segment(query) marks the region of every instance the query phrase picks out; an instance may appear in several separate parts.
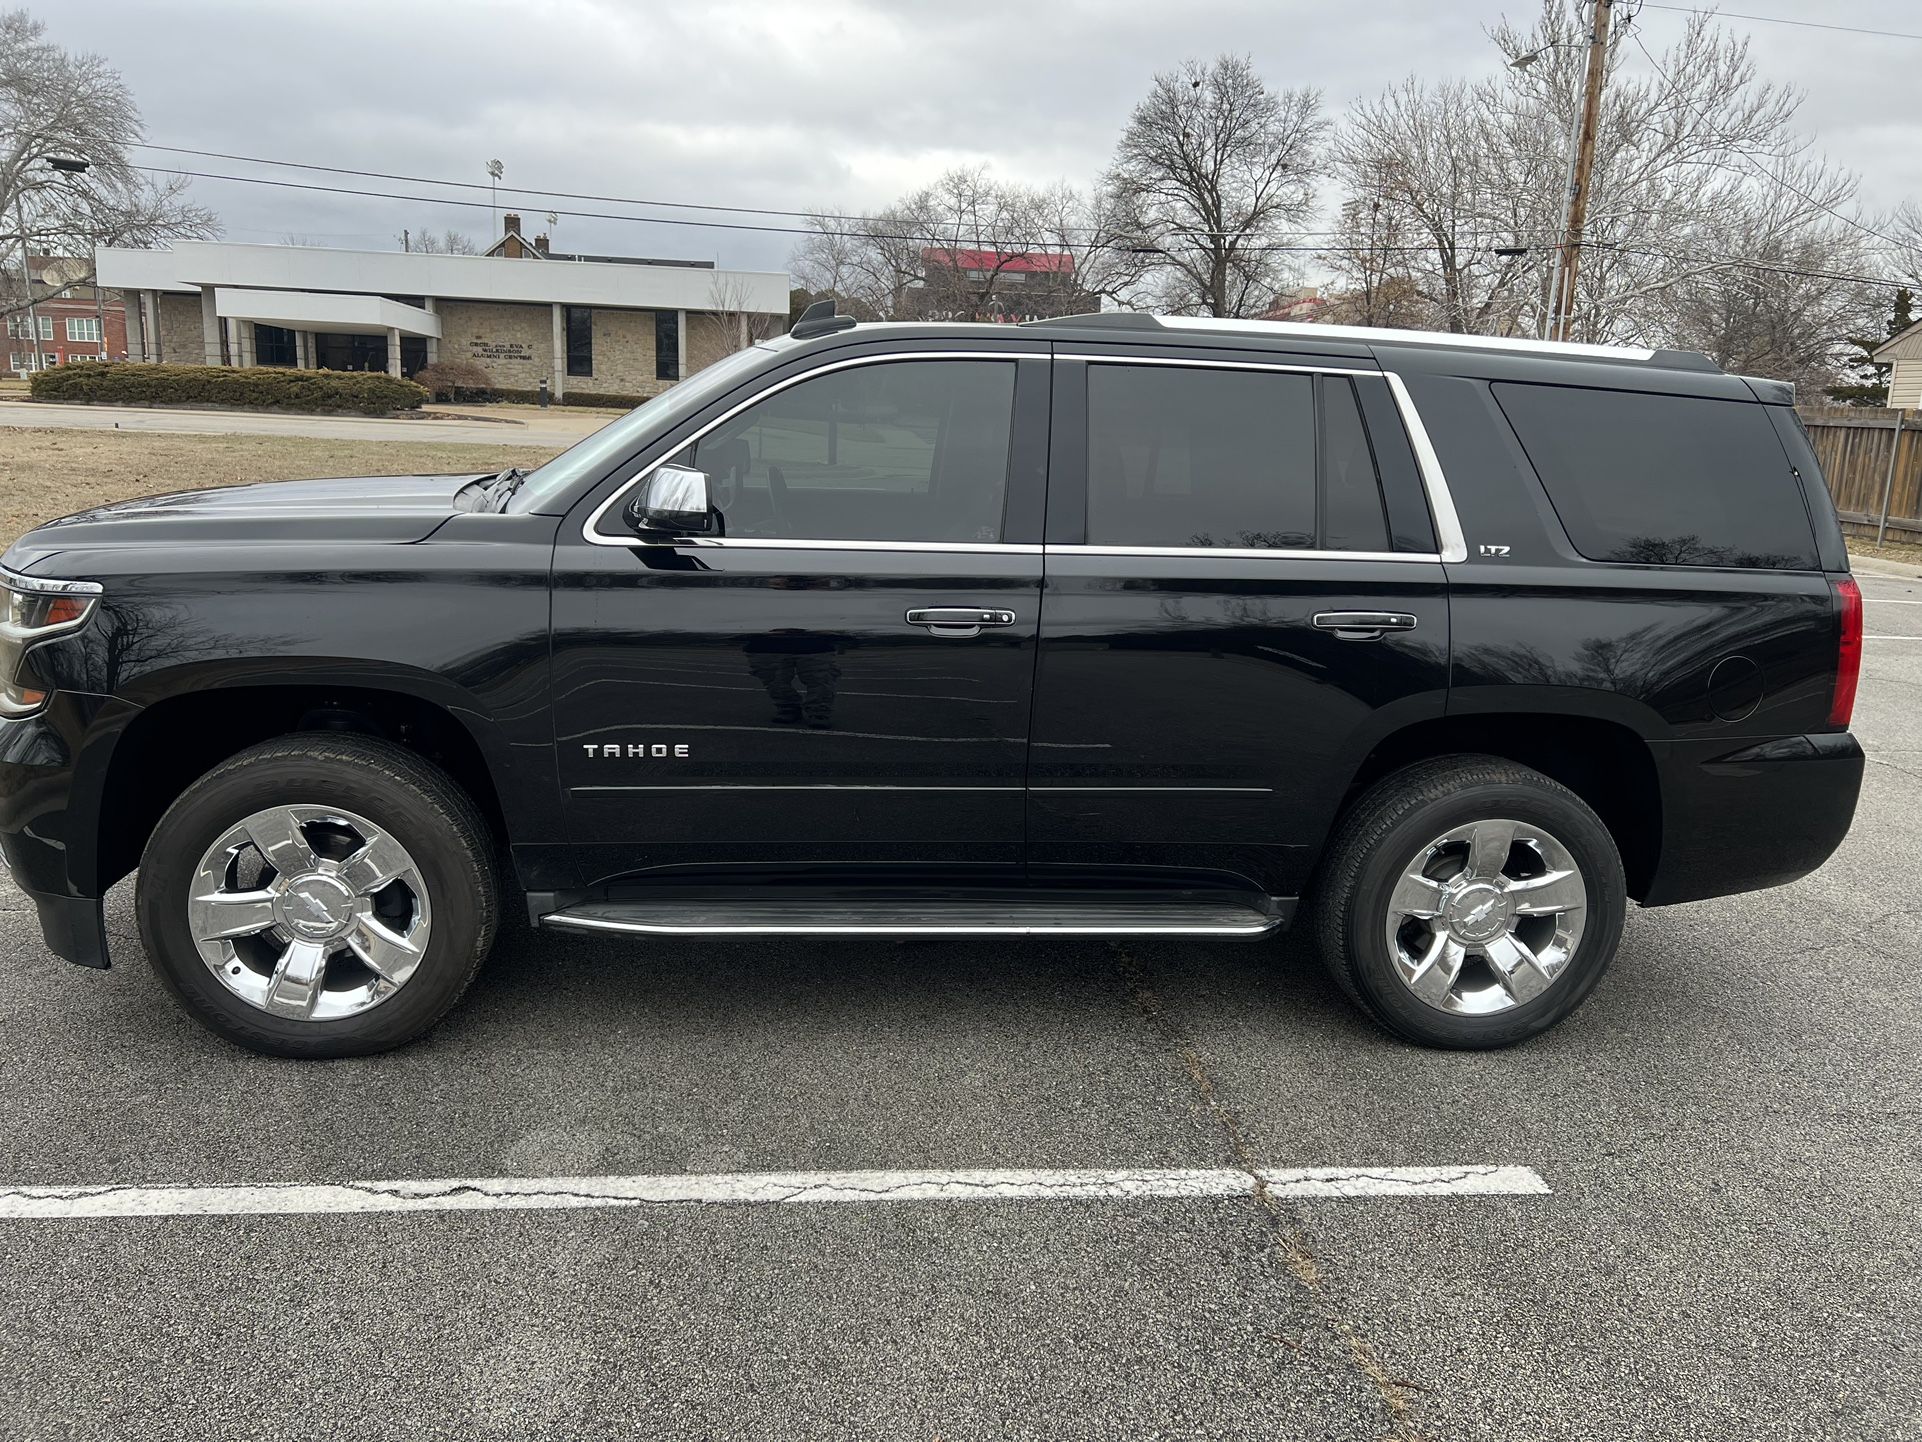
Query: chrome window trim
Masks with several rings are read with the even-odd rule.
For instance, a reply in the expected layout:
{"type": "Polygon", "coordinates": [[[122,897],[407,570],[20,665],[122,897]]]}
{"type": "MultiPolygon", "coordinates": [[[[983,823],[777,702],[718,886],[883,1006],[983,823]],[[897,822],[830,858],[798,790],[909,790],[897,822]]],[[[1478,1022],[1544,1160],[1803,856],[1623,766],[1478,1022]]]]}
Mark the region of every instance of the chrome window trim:
{"type": "MultiPolygon", "coordinates": [[[[649,459],[589,515],[582,528],[583,540],[595,545],[846,551],[893,551],[1013,555],[1068,554],[1233,558],[1287,558],[1310,560],[1465,562],[1466,542],[1441,463],[1412,398],[1399,375],[1379,369],[1243,360],[1232,361],[1102,354],[1078,351],[1054,354],[1054,359],[1106,364],[1163,365],[1379,378],[1387,384],[1413,449],[1437,533],[1439,552],[1367,552],[1314,550],[1023,544],[684,536],[656,541],[600,533],[597,523],[655,468],[757,402],[807,379],[855,366],[904,361],[974,359],[1018,361],[1049,358],[1046,351],[1005,352],[965,350],[879,353],[832,362],[802,371],[729,408],[670,450],[649,459]]],[[[48,583],[53,588],[98,586],[86,582],[48,583]]]]}
{"type": "Polygon", "coordinates": [[[1464,534],[1441,463],[1413,399],[1401,377],[1397,373],[1382,371],[1399,410],[1420,470],[1437,533],[1440,560],[1451,563],[1466,562],[1468,553],[1464,534]]]}
{"type": "Polygon", "coordinates": [[[1057,358],[1087,362],[1138,365],[1159,365],[1252,370],[1378,378],[1387,383],[1415,455],[1436,530],[1439,549],[1436,553],[1376,553],[1278,549],[1251,551],[1216,548],[1161,548],[1077,546],[1051,546],[1051,550],[1083,550],[1094,554],[1284,556],[1306,559],[1367,559],[1424,560],[1459,563],[1468,559],[1465,538],[1441,464],[1412,398],[1399,374],[1379,369],[1237,360],[1233,361],[1095,354],[1075,352],[1057,358]]]}
{"type": "Polygon", "coordinates": [[[1011,546],[1003,543],[946,543],[942,542],[817,540],[789,538],[678,538],[651,542],[632,535],[608,536],[597,530],[600,519],[657,466],[669,460],[745,409],[792,386],[835,371],[873,364],[938,360],[1048,360],[1049,352],[1043,349],[1008,352],[978,350],[893,352],[864,355],[811,367],[762,390],[726,410],[666,452],[651,457],[590,514],[583,526],[582,538],[590,544],[621,547],[702,545],[798,549],[872,549],[981,552],[1011,554],[1039,553],[1040,547],[1011,546]]]}

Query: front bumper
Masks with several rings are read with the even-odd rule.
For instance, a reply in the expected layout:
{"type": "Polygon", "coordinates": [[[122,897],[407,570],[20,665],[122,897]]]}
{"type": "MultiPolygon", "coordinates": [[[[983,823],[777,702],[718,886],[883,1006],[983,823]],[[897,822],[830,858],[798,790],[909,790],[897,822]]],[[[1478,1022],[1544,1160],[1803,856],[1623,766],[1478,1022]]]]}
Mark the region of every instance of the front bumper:
{"type": "Polygon", "coordinates": [[[1866,762],[1859,744],[1849,732],[1783,737],[1731,750],[1727,741],[1669,742],[1661,761],[1663,813],[1659,859],[1642,905],[1657,906],[1758,890],[1795,881],[1824,865],[1849,832],[1866,762]]]}
{"type": "Polygon", "coordinates": [[[56,692],[45,710],[29,718],[0,721],[0,855],[13,882],[35,906],[44,940],[53,953],[82,965],[104,969],[109,964],[97,868],[98,768],[87,765],[86,750],[90,740],[101,740],[101,729],[94,724],[105,708],[124,709],[122,703],[80,693],[56,692]]]}

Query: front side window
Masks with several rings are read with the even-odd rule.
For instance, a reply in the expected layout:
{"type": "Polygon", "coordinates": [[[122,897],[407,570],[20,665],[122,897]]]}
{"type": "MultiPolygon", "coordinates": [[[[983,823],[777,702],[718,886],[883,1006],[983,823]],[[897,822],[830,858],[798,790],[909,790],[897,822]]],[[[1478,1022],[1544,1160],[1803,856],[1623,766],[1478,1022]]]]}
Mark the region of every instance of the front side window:
{"type": "Polygon", "coordinates": [[[1314,549],[1318,533],[1314,378],[1308,374],[1169,366],[1095,364],[1088,370],[1088,543],[1096,545],[1166,548],[1314,549]]]}
{"type": "Polygon", "coordinates": [[[799,382],[754,404],[704,436],[677,460],[707,473],[725,537],[989,544],[1000,540],[1009,458],[1016,364],[1010,361],[925,360],[853,366],[799,382]]]}

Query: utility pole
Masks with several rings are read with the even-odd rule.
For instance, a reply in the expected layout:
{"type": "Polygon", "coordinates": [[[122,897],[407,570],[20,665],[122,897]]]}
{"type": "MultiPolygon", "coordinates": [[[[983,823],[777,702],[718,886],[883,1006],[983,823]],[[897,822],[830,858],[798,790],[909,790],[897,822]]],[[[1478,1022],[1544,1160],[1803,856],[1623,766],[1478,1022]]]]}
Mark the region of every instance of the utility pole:
{"type": "Polygon", "coordinates": [[[1577,145],[1575,169],[1569,195],[1567,218],[1551,336],[1564,341],[1571,338],[1577,291],[1580,253],[1583,240],[1603,86],[1605,80],[1609,30],[1614,0],[1595,0],[1586,77],[1586,90],[1577,145]]]}

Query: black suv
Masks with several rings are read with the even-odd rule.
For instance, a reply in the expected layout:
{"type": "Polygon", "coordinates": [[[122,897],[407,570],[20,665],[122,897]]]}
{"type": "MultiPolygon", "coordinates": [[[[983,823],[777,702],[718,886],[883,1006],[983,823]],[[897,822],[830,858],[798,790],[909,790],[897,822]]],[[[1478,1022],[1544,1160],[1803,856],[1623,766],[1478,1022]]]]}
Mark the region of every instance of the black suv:
{"type": "Polygon", "coordinates": [[[374,1052],[420,1035],[461,996],[516,895],[533,925],[619,935],[1268,935],[1303,913],[1337,982],[1401,1037],[1448,1047],[1502,1046],[1553,1025],[1592,990],[1619,942],[1627,900],[1655,906],[1787,883],[1823,863],[1850,825],[1864,760],[1849,731],[1861,613],[1836,515],[1785,385],[1725,375],[1700,355],[1432,334],[1105,314],[1019,326],[866,324],[810,313],[789,336],[725,359],[530,473],[285,482],[133,500],[41,526],[6,552],[0,671],[0,843],[53,952],[93,968],[109,964],[101,897],[137,866],[140,937],[165,983],[195,1017],[246,1047],[304,1057],[374,1052]]]}

